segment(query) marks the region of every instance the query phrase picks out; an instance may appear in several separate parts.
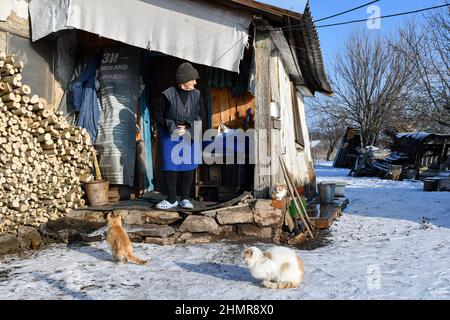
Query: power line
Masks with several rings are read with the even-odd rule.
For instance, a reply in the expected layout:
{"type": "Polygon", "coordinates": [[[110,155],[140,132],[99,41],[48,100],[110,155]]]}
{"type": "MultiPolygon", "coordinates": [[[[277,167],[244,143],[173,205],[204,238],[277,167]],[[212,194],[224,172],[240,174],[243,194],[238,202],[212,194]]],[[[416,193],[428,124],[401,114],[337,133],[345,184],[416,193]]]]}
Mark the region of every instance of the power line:
{"type": "MultiPolygon", "coordinates": [[[[411,11],[387,15],[374,18],[371,18],[361,19],[349,21],[337,23],[325,25],[316,26],[316,28],[322,28],[326,27],[342,25],[360,22],[369,21],[377,19],[388,18],[398,16],[411,14],[443,7],[450,6],[450,4],[442,4],[444,5],[440,5],[411,11]]],[[[290,29],[294,30],[303,27],[304,23],[278,28],[281,30],[286,29],[290,29]]]]}
{"type": "Polygon", "coordinates": [[[314,23],[317,22],[332,18],[336,17],[337,16],[345,14],[356,10],[366,6],[380,1],[381,0],[375,0],[370,2],[354,8],[350,9],[346,11],[342,12],[326,17],[313,21],[314,23]]]}
{"type": "Polygon", "coordinates": [[[445,4],[443,5],[442,5],[426,8],[416,10],[412,11],[399,13],[388,15],[378,17],[374,18],[369,18],[356,20],[338,23],[317,26],[316,28],[321,28],[326,27],[335,26],[353,23],[360,22],[368,21],[378,19],[393,17],[398,16],[406,15],[420,12],[439,8],[447,6],[450,6],[450,4],[445,4]]]}
{"type": "MultiPolygon", "coordinates": [[[[342,12],[329,16],[316,20],[313,21],[313,24],[314,23],[325,20],[341,15],[351,12],[366,6],[380,1],[381,0],[375,0],[370,2],[369,2],[359,6],[342,12]]],[[[288,29],[294,27],[300,26],[302,24],[295,24],[297,25],[293,25],[285,27],[281,27],[280,29],[288,29]]]]}

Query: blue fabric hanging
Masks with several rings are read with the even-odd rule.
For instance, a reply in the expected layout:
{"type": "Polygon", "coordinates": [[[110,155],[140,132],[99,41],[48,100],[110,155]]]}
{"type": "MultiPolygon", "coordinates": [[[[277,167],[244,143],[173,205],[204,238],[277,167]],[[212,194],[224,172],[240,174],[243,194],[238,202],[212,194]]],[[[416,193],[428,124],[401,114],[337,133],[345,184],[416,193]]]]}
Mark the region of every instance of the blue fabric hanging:
{"type": "Polygon", "coordinates": [[[142,57],[142,61],[141,72],[142,78],[145,85],[145,89],[141,97],[140,102],[141,120],[142,134],[145,145],[147,158],[146,161],[146,165],[147,171],[145,175],[145,191],[149,192],[154,190],[154,185],[153,160],[152,151],[151,130],[150,101],[149,103],[150,89],[150,76],[148,70],[150,70],[150,56],[148,52],[145,52],[142,57]]]}
{"type": "Polygon", "coordinates": [[[85,128],[90,135],[93,143],[95,142],[97,135],[100,109],[95,88],[95,81],[97,66],[97,58],[95,57],[90,60],[88,64],[77,79],[72,84],[71,88],[73,100],[73,106],[78,115],[76,124],[80,127],[85,128]]]}

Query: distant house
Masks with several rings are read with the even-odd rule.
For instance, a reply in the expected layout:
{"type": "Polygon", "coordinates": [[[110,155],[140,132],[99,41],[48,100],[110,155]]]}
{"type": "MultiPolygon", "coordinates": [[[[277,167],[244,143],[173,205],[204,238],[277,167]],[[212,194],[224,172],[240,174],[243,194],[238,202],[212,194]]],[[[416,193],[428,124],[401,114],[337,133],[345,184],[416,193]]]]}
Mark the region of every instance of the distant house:
{"type": "MultiPolygon", "coordinates": [[[[129,89],[130,99],[116,102],[130,115],[126,129],[113,131],[103,129],[97,142],[103,174],[113,183],[123,187],[138,188],[148,191],[161,189],[158,144],[151,126],[154,104],[163,89],[173,85],[175,68],[183,61],[191,61],[200,72],[199,88],[205,102],[204,130],[223,124],[232,129],[255,129],[255,164],[201,166],[197,173],[194,193],[198,198],[213,195],[225,199],[245,190],[254,191],[257,197],[266,197],[271,186],[284,180],[277,157],[276,148],[281,150],[289,171],[297,186],[304,186],[307,191],[313,188],[314,171],[304,107],[304,97],[320,92],[329,95],[332,90],[325,74],[319,40],[308,5],[302,14],[249,0],[190,1],[186,0],[95,0],[3,0],[0,10],[0,50],[17,54],[26,64],[24,79],[39,94],[67,113],[69,117],[74,114],[67,102],[67,89],[82,69],[83,63],[98,56],[99,72],[118,71],[110,80],[122,76],[129,77],[129,89]],[[144,171],[136,165],[136,140],[144,141],[144,171]],[[108,140],[115,141],[116,151],[109,150],[108,140]],[[113,64],[123,58],[124,64],[113,64]]],[[[98,95],[110,94],[102,86],[98,95]]],[[[101,96],[102,112],[107,109],[101,96]]]]}

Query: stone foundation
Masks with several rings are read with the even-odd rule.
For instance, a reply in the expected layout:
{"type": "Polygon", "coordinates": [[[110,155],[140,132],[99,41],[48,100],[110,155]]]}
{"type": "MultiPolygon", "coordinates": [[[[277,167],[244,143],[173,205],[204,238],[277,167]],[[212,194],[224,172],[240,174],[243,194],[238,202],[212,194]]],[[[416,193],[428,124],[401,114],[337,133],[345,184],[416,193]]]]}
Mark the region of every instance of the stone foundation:
{"type": "Polygon", "coordinates": [[[24,226],[19,228],[16,232],[11,232],[0,235],[0,255],[11,254],[32,249],[34,250],[40,248],[43,244],[43,240],[40,233],[34,227],[24,226]]]}
{"type": "MultiPolygon", "coordinates": [[[[247,240],[252,237],[260,240],[275,241],[283,222],[283,210],[271,206],[271,200],[257,200],[252,203],[191,214],[142,208],[121,209],[106,211],[84,210],[75,210],[67,215],[67,221],[61,220],[62,225],[56,228],[52,223],[48,223],[43,233],[60,241],[68,242],[75,237],[75,233],[78,233],[78,238],[84,241],[94,241],[98,240],[99,232],[92,232],[94,228],[99,228],[100,224],[104,227],[106,223],[106,215],[110,212],[118,212],[122,217],[124,226],[133,242],[142,242],[162,245],[206,243],[222,239],[239,240],[247,240]],[[80,229],[74,232],[72,227],[73,221],[83,221],[87,223],[92,223],[92,227],[85,230],[80,229]],[[60,231],[66,227],[65,233],[60,231]]],[[[101,232],[104,239],[106,229],[101,232]]]]}
{"type": "MultiPolygon", "coordinates": [[[[299,245],[306,240],[306,234],[301,232],[294,237],[283,231],[282,227],[286,211],[286,201],[280,206],[276,201],[259,199],[248,203],[243,203],[227,208],[223,208],[195,213],[156,210],[147,207],[132,205],[115,209],[111,207],[80,210],[74,210],[65,217],[42,224],[38,231],[35,227],[22,226],[18,230],[0,235],[0,255],[9,254],[42,247],[44,243],[78,243],[102,241],[106,239],[106,215],[110,212],[117,212],[122,216],[124,227],[127,231],[132,242],[151,243],[161,245],[192,244],[207,243],[223,239],[238,241],[250,241],[254,240],[272,242],[279,244],[299,245]]],[[[308,205],[307,210],[311,221],[317,230],[329,227],[334,219],[340,216],[348,203],[348,199],[336,199],[334,206],[321,206],[317,204],[308,205]]]]}

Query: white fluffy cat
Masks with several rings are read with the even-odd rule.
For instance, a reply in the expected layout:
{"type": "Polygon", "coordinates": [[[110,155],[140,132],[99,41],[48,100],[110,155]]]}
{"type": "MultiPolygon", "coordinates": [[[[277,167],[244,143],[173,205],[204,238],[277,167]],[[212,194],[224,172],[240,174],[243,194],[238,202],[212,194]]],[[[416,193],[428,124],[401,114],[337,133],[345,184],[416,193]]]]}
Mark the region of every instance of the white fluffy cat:
{"type": "Polygon", "coordinates": [[[262,286],[273,289],[296,288],[302,283],[304,276],[304,264],[301,258],[291,249],[284,247],[274,247],[264,253],[256,247],[251,247],[243,251],[243,258],[253,277],[262,281],[262,286]]]}

